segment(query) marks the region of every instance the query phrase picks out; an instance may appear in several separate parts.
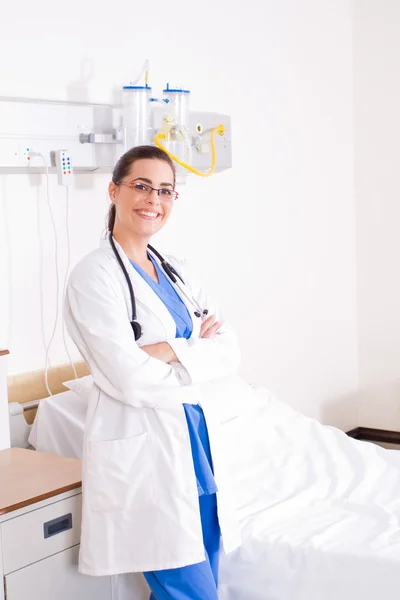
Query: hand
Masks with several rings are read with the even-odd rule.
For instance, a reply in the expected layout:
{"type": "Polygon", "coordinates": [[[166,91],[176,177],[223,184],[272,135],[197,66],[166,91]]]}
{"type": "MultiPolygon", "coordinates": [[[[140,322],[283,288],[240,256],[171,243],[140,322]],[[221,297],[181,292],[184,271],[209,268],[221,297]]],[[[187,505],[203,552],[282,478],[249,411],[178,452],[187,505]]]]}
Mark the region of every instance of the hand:
{"type": "Polygon", "coordinates": [[[215,315],[211,315],[207,317],[203,317],[203,321],[200,329],[200,333],[199,338],[211,338],[215,334],[220,334],[219,330],[221,323],[215,319],[215,315]]]}
{"type": "Polygon", "coordinates": [[[162,342],[154,344],[141,346],[141,350],[142,350],[152,357],[167,363],[168,364],[172,362],[180,362],[178,358],[170,345],[166,342],[162,342]]]}

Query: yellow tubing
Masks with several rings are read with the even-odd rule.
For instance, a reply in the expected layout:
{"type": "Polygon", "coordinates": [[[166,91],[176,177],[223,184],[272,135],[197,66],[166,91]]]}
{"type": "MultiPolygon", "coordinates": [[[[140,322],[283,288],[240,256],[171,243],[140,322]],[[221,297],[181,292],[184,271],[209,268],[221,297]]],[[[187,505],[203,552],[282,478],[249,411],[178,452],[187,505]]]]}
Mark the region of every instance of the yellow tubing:
{"type": "Polygon", "coordinates": [[[204,177],[209,177],[214,173],[216,165],[216,158],[215,143],[214,138],[216,133],[222,136],[224,133],[224,127],[221,123],[218,127],[212,129],[210,137],[211,144],[212,158],[212,162],[210,170],[206,172],[202,172],[192,167],[167,150],[162,144],[159,140],[161,139],[165,139],[166,135],[163,133],[158,134],[154,137],[154,141],[155,145],[161,149],[174,161],[189,171],[199,176],[204,177]]]}

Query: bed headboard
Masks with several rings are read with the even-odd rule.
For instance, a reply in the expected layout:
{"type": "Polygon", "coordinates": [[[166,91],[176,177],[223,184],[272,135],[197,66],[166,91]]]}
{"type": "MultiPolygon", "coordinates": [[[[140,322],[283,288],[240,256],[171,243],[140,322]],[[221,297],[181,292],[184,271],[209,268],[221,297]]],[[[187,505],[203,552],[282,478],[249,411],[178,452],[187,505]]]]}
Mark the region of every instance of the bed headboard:
{"type": "MultiPolygon", "coordinates": [[[[24,373],[8,376],[7,380],[8,396],[8,402],[16,402],[23,405],[49,396],[45,383],[45,371],[43,369],[24,373]]],[[[65,364],[48,369],[48,381],[50,390],[55,394],[67,391],[62,383],[74,378],[74,374],[70,364],[65,364]]],[[[85,362],[79,361],[74,364],[78,377],[82,377],[89,374],[89,370],[85,362]]],[[[36,408],[24,411],[24,415],[28,423],[32,423],[36,412],[36,408]]]]}

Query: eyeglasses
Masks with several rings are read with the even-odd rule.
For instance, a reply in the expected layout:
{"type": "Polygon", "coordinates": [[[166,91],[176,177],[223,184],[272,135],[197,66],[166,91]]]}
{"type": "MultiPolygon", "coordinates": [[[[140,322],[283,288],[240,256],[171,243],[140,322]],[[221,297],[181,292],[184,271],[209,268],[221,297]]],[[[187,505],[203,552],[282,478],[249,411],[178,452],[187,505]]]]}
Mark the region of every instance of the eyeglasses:
{"type": "Polygon", "coordinates": [[[121,181],[116,183],[116,185],[124,185],[130,188],[134,192],[144,198],[149,197],[152,191],[156,191],[159,197],[164,201],[168,202],[172,202],[176,200],[179,195],[176,191],[166,188],[162,188],[158,189],[144,183],[136,181],[128,183],[121,181]]]}

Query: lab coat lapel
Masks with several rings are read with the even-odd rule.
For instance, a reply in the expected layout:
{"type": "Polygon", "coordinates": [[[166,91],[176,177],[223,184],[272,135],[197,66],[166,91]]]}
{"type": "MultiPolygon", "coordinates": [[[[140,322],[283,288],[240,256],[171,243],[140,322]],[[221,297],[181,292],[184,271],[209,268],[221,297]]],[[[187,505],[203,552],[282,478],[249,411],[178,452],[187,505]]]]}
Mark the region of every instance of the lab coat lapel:
{"type": "MultiPolygon", "coordinates": [[[[176,325],[171,315],[163,302],[135,269],[134,269],[122,248],[115,239],[114,242],[132,283],[134,293],[136,302],[143,305],[159,319],[164,326],[166,331],[166,339],[174,338],[176,334],[176,325]]],[[[112,249],[108,239],[104,239],[101,243],[101,247],[104,252],[112,257],[115,261],[117,260],[112,249]]]]}

